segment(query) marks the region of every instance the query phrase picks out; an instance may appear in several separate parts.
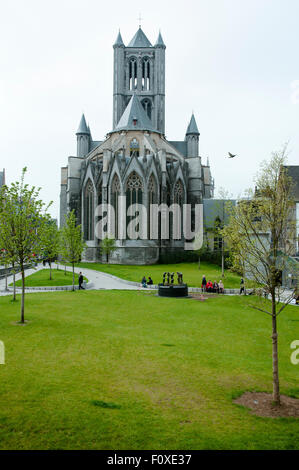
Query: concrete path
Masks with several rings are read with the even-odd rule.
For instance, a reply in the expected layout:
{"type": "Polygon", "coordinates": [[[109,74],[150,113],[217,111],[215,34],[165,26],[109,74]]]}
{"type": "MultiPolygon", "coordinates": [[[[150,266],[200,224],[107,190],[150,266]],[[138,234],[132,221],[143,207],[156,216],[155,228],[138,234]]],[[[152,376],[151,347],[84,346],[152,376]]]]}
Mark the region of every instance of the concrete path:
{"type": "MultiPolygon", "coordinates": [[[[90,269],[84,269],[75,267],[75,273],[77,274],[81,271],[84,276],[88,279],[90,285],[90,289],[99,290],[103,289],[106,290],[146,290],[137,284],[128,282],[124,280],[108,274],[90,269]]],[[[5,291],[5,279],[0,279],[0,295],[11,295],[12,293],[11,287],[9,291],[5,291]]],[[[40,270],[40,269],[47,268],[47,266],[44,267],[41,262],[36,268],[26,270],[25,273],[26,277],[40,270]]],[[[47,290],[46,288],[38,290],[28,288],[25,293],[42,292],[57,292],[57,290],[47,290]]],[[[13,282],[13,276],[8,276],[8,285],[13,282]]],[[[19,272],[16,276],[16,280],[21,279],[21,275],[19,272]]],[[[58,265],[54,264],[52,268],[54,273],[58,265]]],[[[72,272],[72,268],[67,265],[66,270],[72,272]]],[[[66,268],[60,264],[58,268],[63,270],[66,268]]],[[[21,289],[17,288],[17,293],[21,293],[21,289]]]]}

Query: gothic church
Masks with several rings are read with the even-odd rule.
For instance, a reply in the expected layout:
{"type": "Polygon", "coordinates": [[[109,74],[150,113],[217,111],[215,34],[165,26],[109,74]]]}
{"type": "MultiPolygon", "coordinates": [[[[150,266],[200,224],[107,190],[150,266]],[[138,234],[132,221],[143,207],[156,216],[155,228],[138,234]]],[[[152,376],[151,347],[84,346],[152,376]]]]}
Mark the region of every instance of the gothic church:
{"type": "MultiPolygon", "coordinates": [[[[77,155],[68,157],[68,166],[61,168],[60,227],[64,224],[65,216],[70,210],[75,210],[77,221],[81,224],[87,246],[83,259],[87,261],[106,261],[100,250],[101,242],[95,234],[95,227],[99,218],[95,208],[100,204],[112,204],[116,227],[119,215],[118,196],[125,196],[128,204],[137,202],[147,207],[152,203],[171,205],[189,203],[193,205],[213,196],[214,186],[209,164],[203,166],[199,150],[199,132],[193,113],[183,141],[168,141],[165,137],[165,51],[166,47],[160,32],[153,46],[140,27],[126,47],[119,32],[114,47],[113,129],[108,132],[104,141],[96,141],[92,139],[90,129],[83,114],[76,134],[77,140],[77,155]]],[[[171,254],[175,262],[176,255],[184,250],[184,241],[183,232],[180,239],[175,239],[171,232],[168,240],[163,239],[158,235],[156,239],[142,238],[132,239],[125,237],[116,241],[117,248],[112,255],[110,262],[122,264],[153,264],[162,259],[165,254],[171,254]]]]}

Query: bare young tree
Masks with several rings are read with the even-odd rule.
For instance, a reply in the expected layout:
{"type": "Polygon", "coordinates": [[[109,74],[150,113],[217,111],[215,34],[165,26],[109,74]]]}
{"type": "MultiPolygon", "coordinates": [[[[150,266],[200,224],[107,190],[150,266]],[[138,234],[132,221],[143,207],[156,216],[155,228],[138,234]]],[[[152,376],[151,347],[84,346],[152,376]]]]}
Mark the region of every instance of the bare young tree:
{"type": "Polygon", "coordinates": [[[290,290],[283,287],[281,280],[282,273],[291,271],[294,279],[298,279],[298,263],[293,263],[290,257],[293,252],[295,233],[294,208],[294,202],[292,198],[292,184],[291,179],[288,175],[284,166],[286,159],[286,146],[280,151],[274,152],[270,161],[262,163],[260,172],[256,179],[256,187],[254,192],[249,191],[247,199],[242,199],[232,208],[228,226],[222,230],[229,245],[232,257],[233,267],[245,270],[246,276],[254,280],[256,284],[263,286],[259,293],[265,294],[260,296],[260,303],[252,304],[252,307],[269,315],[272,321],[272,355],[273,377],[273,400],[275,404],[280,405],[279,371],[278,366],[278,344],[277,317],[294,297],[296,289],[290,290]]]}
{"type": "Polygon", "coordinates": [[[24,183],[26,168],[23,168],[21,182],[12,183],[10,187],[6,186],[2,187],[0,193],[0,243],[7,252],[11,263],[17,263],[20,269],[22,278],[21,311],[21,323],[25,322],[24,311],[25,313],[25,269],[26,265],[34,264],[41,250],[41,240],[45,225],[49,219],[48,208],[39,198],[40,188],[30,187],[24,183]]]}

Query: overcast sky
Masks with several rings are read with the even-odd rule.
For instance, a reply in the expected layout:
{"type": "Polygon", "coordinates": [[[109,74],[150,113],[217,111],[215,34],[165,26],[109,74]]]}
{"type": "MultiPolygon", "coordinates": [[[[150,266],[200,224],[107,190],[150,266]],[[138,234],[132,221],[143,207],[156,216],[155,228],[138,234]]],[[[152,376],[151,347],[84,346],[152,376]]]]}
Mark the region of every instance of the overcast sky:
{"type": "Polygon", "coordinates": [[[60,167],[67,165],[67,156],[76,154],[76,132],[83,110],[90,125],[93,140],[102,140],[112,126],[113,46],[119,27],[125,44],[129,42],[138,28],[138,17],[141,12],[143,30],[151,42],[155,42],[160,28],[166,47],[166,135],[169,140],[183,140],[193,109],[200,132],[200,153],[205,164],[208,155],[216,189],[223,186],[236,197],[252,184],[253,178],[261,161],[270,157],[271,152],[289,141],[289,164],[299,164],[299,65],[298,56],[299,34],[299,0],[151,0],[146,2],[114,0],[110,2],[98,0],[11,0],[1,3],[0,33],[1,49],[0,72],[0,168],[5,166],[7,183],[19,179],[23,166],[28,166],[27,182],[42,187],[42,197],[47,202],[53,199],[52,216],[59,218],[60,167]],[[237,159],[228,160],[227,151],[239,154],[237,159]]]}

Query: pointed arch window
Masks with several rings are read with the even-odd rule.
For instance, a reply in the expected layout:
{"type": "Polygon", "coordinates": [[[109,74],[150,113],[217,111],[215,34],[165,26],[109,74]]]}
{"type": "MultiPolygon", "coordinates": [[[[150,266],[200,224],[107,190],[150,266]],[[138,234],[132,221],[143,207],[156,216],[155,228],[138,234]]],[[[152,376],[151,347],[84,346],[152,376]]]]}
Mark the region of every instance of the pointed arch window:
{"type": "Polygon", "coordinates": [[[119,210],[119,201],[118,197],[119,197],[121,191],[120,182],[119,178],[117,174],[115,174],[112,181],[111,190],[111,202],[114,209],[115,225],[115,238],[119,237],[118,236],[118,230],[119,210]]]}
{"type": "MultiPolygon", "coordinates": [[[[180,234],[180,238],[184,237],[183,236],[183,215],[184,193],[184,187],[182,181],[179,179],[176,183],[174,187],[174,204],[178,205],[180,209],[180,212],[179,217],[173,219],[174,221],[174,229],[176,230],[177,234],[180,234]]],[[[174,238],[176,238],[175,235],[174,238]]]]}
{"type": "MultiPolygon", "coordinates": [[[[134,171],[133,171],[127,180],[126,187],[126,205],[127,211],[130,206],[138,204],[142,204],[143,198],[143,186],[142,181],[139,175],[134,171]]],[[[127,216],[127,228],[130,221],[130,220],[136,218],[133,216],[127,216]]],[[[141,228],[137,226],[137,232],[141,228]]]]}
{"type": "Polygon", "coordinates": [[[145,91],[149,91],[150,89],[150,62],[147,56],[142,61],[142,90],[145,91]]]}
{"type": "Polygon", "coordinates": [[[132,90],[136,89],[137,87],[137,61],[135,57],[134,57],[130,59],[129,64],[129,89],[132,90]]]}
{"type": "Polygon", "coordinates": [[[152,113],[152,105],[151,100],[147,99],[144,99],[141,104],[142,104],[143,107],[145,111],[149,118],[150,119],[151,119],[152,113]]]}
{"type": "Polygon", "coordinates": [[[152,209],[153,211],[152,205],[158,203],[157,196],[157,185],[153,174],[152,174],[148,182],[148,208],[147,212],[148,222],[147,226],[148,232],[148,239],[152,238],[151,237],[151,230],[152,232],[151,222],[156,223],[153,219],[153,214],[152,209]]]}
{"type": "Polygon", "coordinates": [[[86,185],[85,189],[84,198],[84,231],[85,239],[88,240],[94,240],[94,190],[92,182],[89,180],[86,185]]]}

